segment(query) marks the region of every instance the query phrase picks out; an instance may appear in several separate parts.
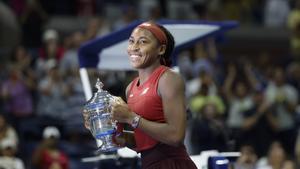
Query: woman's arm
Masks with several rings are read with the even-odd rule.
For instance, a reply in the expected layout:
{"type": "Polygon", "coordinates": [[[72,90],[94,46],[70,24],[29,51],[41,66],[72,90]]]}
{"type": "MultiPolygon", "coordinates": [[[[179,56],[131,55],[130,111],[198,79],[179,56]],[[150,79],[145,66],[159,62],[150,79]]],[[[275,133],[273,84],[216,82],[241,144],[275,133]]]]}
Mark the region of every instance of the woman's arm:
{"type": "Polygon", "coordinates": [[[162,99],[163,109],[166,122],[164,123],[149,122],[144,119],[141,120],[140,125],[141,129],[157,140],[170,145],[180,145],[183,141],[185,136],[186,122],[186,110],[185,97],[184,93],[185,89],[184,82],[180,75],[172,71],[168,71],[162,75],[159,82],[158,91],[162,99]]]}
{"type": "MultiPolygon", "coordinates": [[[[118,128],[121,128],[121,134],[117,135],[116,135],[115,139],[117,143],[123,146],[125,146],[132,149],[136,148],[136,145],[133,131],[124,130],[124,124],[118,124],[118,128]]],[[[131,86],[133,82],[134,81],[130,82],[126,88],[125,94],[126,98],[127,100],[128,98],[128,93],[131,88],[131,86]]]]}

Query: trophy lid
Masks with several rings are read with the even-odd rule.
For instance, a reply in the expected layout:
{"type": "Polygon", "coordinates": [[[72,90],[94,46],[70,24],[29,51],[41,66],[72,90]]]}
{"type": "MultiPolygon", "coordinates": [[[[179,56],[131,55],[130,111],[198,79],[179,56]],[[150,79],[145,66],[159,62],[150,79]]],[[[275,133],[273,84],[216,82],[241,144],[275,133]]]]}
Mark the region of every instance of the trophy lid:
{"type": "Polygon", "coordinates": [[[104,85],[100,80],[100,78],[97,78],[97,80],[95,86],[98,90],[96,91],[99,92],[104,90],[102,89],[104,85]]]}
{"type": "Polygon", "coordinates": [[[91,109],[100,108],[107,105],[110,101],[112,97],[112,96],[108,91],[104,90],[103,89],[104,84],[100,81],[100,78],[97,78],[97,80],[95,84],[95,88],[97,88],[97,91],[93,93],[92,97],[86,102],[85,106],[87,109],[91,109]]]}

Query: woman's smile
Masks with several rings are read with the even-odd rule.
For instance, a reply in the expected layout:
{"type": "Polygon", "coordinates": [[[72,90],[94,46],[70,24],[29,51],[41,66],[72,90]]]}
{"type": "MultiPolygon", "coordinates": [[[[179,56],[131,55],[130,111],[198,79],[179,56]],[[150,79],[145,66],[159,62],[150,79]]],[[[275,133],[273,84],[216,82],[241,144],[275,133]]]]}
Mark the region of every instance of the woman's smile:
{"type": "Polygon", "coordinates": [[[133,62],[139,61],[142,56],[141,55],[133,54],[129,56],[130,60],[133,62]]]}

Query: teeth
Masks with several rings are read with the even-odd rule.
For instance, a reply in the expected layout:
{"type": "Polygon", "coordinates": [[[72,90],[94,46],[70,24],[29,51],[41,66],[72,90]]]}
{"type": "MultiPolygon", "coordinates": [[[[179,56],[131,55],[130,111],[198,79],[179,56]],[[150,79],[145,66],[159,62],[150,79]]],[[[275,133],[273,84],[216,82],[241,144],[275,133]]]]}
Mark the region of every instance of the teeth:
{"type": "Polygon", "coordinates": [[[136,55],[132,55],[129,57],[134,58],[138,58],[140,56],[136,55]]]}

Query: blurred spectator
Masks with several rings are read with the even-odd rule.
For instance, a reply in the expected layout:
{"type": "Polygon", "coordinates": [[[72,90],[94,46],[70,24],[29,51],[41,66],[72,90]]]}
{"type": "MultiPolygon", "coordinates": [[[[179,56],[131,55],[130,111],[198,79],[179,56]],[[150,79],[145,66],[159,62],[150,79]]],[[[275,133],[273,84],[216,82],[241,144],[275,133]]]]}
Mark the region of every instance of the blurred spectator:
{"type": "Polygon", "coordinates": [[[43,131],[43,139],[36,148],[32,157],[32,164],[34,168],[39,169],[68,169],[69,167],[69,157],[58,147],[59,143],[60,136],[60,132],[57,127],[51,126],[47,126],[43,131]]]}
{"type": "Polygon", "coordinates": [[[19,68],[21,72],[25,82],[32,95],[34,100],[34,104],[36,103],[35,101],[37,82],[36,72],[34,70],[34,61],[32,56],[29,52],[24,46],[20,45],[14,49],[12,57],[12,61],[15,65],[18,70],[19,68]]]}
{"type": "Polygon", "coordinates": [[[300,130],[298,129],[296,141],[295,146],[294,152],[295,156],[295,160],[297,168],[299,168],[300,166],[300,130]]]}
{"type": "Polygon", "coordinates": [[[250,1],[251,5],[251,7],[252,23],[250,22],[249,24],[251,24],[253,23],[255,25],[262,25],[263,21],[263,13],[265,0],[251,0],[247,0],[248,2],[250,1]]]}
{"type": "Polygon", "coordinates": [[[262,20],[262,15],[263,11],[264,3],[265,0],[243,0],[238,2],[240,2],[240,4],[241,20],[243,24],[261,24],[262,20]]]}
{"type": "Polygon", "coordinates": [[[192,49],[188,49],[181,51],[178,55],[177,61],[177,65],[179,69],[180,73],[185,80],[186,82],[195,78],[194,75],[192,68],[193,60],[192,53],[192,49]]]}
{"type": "Polygon", "coordinates": [[[26,0],[26,6],[24,11],[21,16],[21,22],[23,34],[22,38],[22,42],[25,46],[26,47],[35,49],[39,47],[41,43],[42,31],[44,25],[48,17],[48,15],[41,6],[38,0],[26,0]]]}
{"type": "Polygon", "coordinates": [[[163,19],[163,16],[161,7],[157,5],[158,6],[152,6],[149,11],[149,17],[148,15],[149,20],[152,20],[156,21],[160,19],[163,19]]]}
{"type": "Polygon", "coordinates": [[[39,54],[41,58],[46,59],[53,58],[57,60],[58,61],[62,58],[63,52],[63,50],[61,46],[60,45],[60,37],[58,31],[54,29],[47,29],[49,30],[45,30],[43,34],[43,47],[40,49],[39,54]]]}
{"type": "Polygon", "coordinates": [[[87,27],[84,33],[84,41],[92,40],[98,37],[103,36],[109,33],[110,31],[110,26],[107,22],[104,17],[94,17],[90,18],[87,24],[87,27]]]}
{"type": "Polygon", "coordinates": [[[1,151],[0,160],[0,168],[3,169],[25,169],[24,163],[23,163],[22,159],[21,159],[16,156],[17,150],[17,146],[15,142],[12,140],[6,139],[2,141],[0,145],[0,153],[1,151]]]}
{"type": "Polygon", "coordinates": [[[187,86],[186,93],[188,99],[192,96],[196,94],[201,88],[202,83],[203,84],[207,84],[209,87],[209,95],[216,94],[218,91],[216,84],[214,80],[216,77],[215,67],[215,63],[217,55],[217,52],[215,44],[214,39],[208,39],[207,41],[203,42],[199,42],[194,46],[193,53],[191,53],[191,56],[187,56],[189,58],[185,58],[186,65],[179,64],[183,69],[182,65],[186,67],[184,69],[186,73],[192,73],[192,79],[187,81],[186,86],[187,86]]]}
{"type": "Polygon", "coordinates": [[[294,161],[291,159],[289,159],[285,161],[282,167],[282,169],[296,169],[296,165],[294,161]]]}
{"type": "Polygon", "coordinates": [[[197,19],[202,20],[209,20],[208,11],[208,2],[206,1],[203,1],[195,3],[192,5],[192,8],[194,11],[196,15],[197,19]]]}
{"type": "MultiPolygon", "coordinates": [[[[195,1],[192,5],[192,9],[195,13],[196,17],[196,19],[203,20],[221,20],[222,18],[221,19],[222,12],[219,10],[222,6],[223,4],[221,0],[206,0],[202,1],[195,1]]],[[[230,18],[225,18],[228,19],[230,18]]]]}
{"type": "Polygon", "coordinates": [[[270,70],[274,67],[273,56],[271,56],[270,52],[268,52],[264,50],[265,51],[259,52],[258,57],[253,60],[253,65],[252,70],[255,77],[260,84],[259,88],[262,87],[264,87],[263,88],[267,86],[270,76],[270,70]]]}
{"type": "Polygon", "coordinates": [[[228,14],[226,14],[226,12],[230,12],[229,18],[227,17],[223,18],[223,19],[237,18],[243,26],[244,25],[261,25],[263,21],[263,12],[264,8],[265,0],[243,0],[239,1],[231,0],[225,0],[225,3],[231,2],[227,6],[226,8],[229,8],[226,10],[225,15],[226,16],[228,16],[228,14]],[[227,10],[233,9],[235,10],[233,11],[235,12],[227,11],[227,10]],[[235,9],[233,8],[237,7],[239,9],[235,9]],[[238,13],[241,16],[237,16],[238,13]]]}
{"type": "Polygon", "coordinates": [[[14,48],[11,58],[11,61],[15,63],[15,65],[24,73],[28,73],[25,71],[29,71],[27,70],[32,69],[34,63],[33,56],[31,56],[30,52],[24,46],[20,45],[19,45],[14,48]]]}
{"type": "Polygon", "coordinates": [[[53,29],[49,29],[45,31],[43,35],[43,45],[39,50],[39,56],[37,60],[36,67],[37,72],[39,72],[39,75],[37,76],[41,77],[45,76],[47,70],[47,65],[51,63],[49,62],[54,62],[59,63],[62,58],[64,53],[64,49],[60,44],[59,39],[59,35],[57,31],[53,29]]]}
{"type": "Polygon", "coordinates": [[[76,0],[76,5],[77,9],[76,9],[78,17],[79,16],[94,16],[96,13],[96,0],[76,0]]]}
{"type": "Polygon", "coordinates": [[[242,16],[241,14],[242,10],[241,5],[241,1],[233,0],[224,0],[223,5],[223,10],[222,15],[223,13],[223,18],[221,19],[226,19],[242,21],[242,16]]]}
{"type": "Polygon", "coordinates": [[[9,123],[5,117],[4,115],[0,114],[0,146],[4,141],[4,145],[6,140],[6,143],[8,139],[12,144],[13,144],[17,146],[19,141],[18,135],[17,134],[15,130],[9,123]]]}
{"type": "Polygon", "coordinates": [[[39,116],[44,116],[51,117],[58,120],[62,120],[62,117],[67,107],[66,105],[66,101],[68,98],[70,91],[70,89],[64,81],[63,75],[61,74],[60,74],[58,65],[54,62],[50,65],[49,64],[47,75],[42,79],[40,81],[38,85],[38,90],[39,96],[37,108],[37,112],[39,116]]]}
{"type": "Polygon", "coordinates": [[[270,108],[266,102],[263,91],[262,89],[257,89],[253,94],[252,98],[254,105],[252,108],[243,112],[243,118],[240,137],[238,141],[238,145],[249,144],[253,146],[254,150],[257,154],[258,158],[266,154],[268,150],[268,146],[270,145],[272,141],[275,137],[275,133],[278,127],[278,121],[275,115],[270,108]]]}
{"type": "Polygon", "coordinates": [[[10,119],[12,123],[16,128],[18,131],[18,125],[20,120],[27,118],[32,117],[33,113],[33,101],[31,93],[29,84],[26,83],[28,82],[24,78],[21,71],[18,67],[13,64],[9,66],[9,77],[3,83],[1,87],[1,97],[3,100],[6,112],[7,112],[10,119]]]}
{"type": "Polygon", "coordinates": [[[66,108],[62,114],[62,119],[65,120],[65,125],[76,125],[83,126],[82,113],[82,107],[86,102],[84,95],[83,87],[81,81],[79,73],[79,67],[75,68],[74,66],[73,69],[69,69],[65,75],[65,84],[67,85],[68,89],[68,96],[65,100],[66,108]],[[73,120],[68,120],[68,119],[72,119],[73,120]]]}
{"type": "Polygon", "coordinates": [[[280,143],[281,142],[275,141],[273,141],[271,145],[269,147],[268,154],[264,157],[262,157],[258,160],[257,165],[257,169],[282,169],[283,164],[284,164],[287,157],[285,150],[280,143]]]}
{"type": "Polygon", "coordinates": [[[243,112],[251,109],[254,105],[251,94],[251,91],[256,88],[257,83],[250,70],[250,66],[243,65],[239,65],[243,67],[243,69],[242,67],[243,72],[247,78],[246,80],[240,79],[238,79],[237,75],[237,71],[239,71],[233,64],[229,65],[227,76],[224,83],[223,90],[226,99],[228,103],[228,111],[227,124],[231,131],[232,131],[233,137],[236,137],[240,132],[242,126],[243,120],[243,112]],[[235,81],[235,86],[234,84],[235,81]]]}
{"type": "Polygon", "coordinates": [[[287,83],[285,78],[285,74],[283,69],[279,67],[273,69],[273,76],[266,89],[265,93],[267,102],[272,108],[275,114],[278,121],[278,137],[290,155],[294,149],[295,142],[296,138],[296,133],[295,129],[296,125],[295,117],[296,107],[298,102],[298,98],[297,91],[294,87],[287,83]]]}
{"type": "Polygon", "coordinates": [[[254,148],[250,145],[245,144],[240,147],[240,151],[241,155],[239,156],[234,164],[234,169],[256,169],[256,165],[258,158],[257,154],[256,153],[254,148]]]}
{"type": "Polygon", "coordinates": [[[187,82],[186,85],[187,86],[186,93],[187,98],[189,99],[194,96],[198,94],[201,90],[204,85],[207,87],[208,87],[207,95],[210,96],[214,96],[218,94],[218,87],[214,81],[213,77],[212,76],[209,72],[203,71],[199,74],[198,78],[195,78],[187,82]]]}
{"type": "MultiPolygon", "coordinates": [[[[2,85],[5,80],[7,79],[8,75],[7,64],[5,62],[1,62],[0,65],[0,89],[2,85]]],[[[1,100],[0,98],[0,111],[3,112],[5,111],[4,104],[4,102],[1,96],[0,95],[1,100]]]]}
{"type": "Polygon", "coordinates": [[[193,67],[194,77],[196,77],[198,76],[200,72],[205,71],[211,74],[212,75],[214,75],[214,63],[217,57],[217,50],[215,44],[215,40],[211,38],[204,42],[198,42],[194,47],[194,56],[195,58],[193,62],[193,67]]]}
{"type": "Polygon", "coordinates": [[[76,1],[72,0],[62,0],[64,1],[58,0],[50,0],[52,1],[44,0],[39,0],[43,8],[50,16],[65,15],[75,15],[76,13],[76,1]]]}
{"type": "Polygon", "coordinates": [[[71,41],[71,45],[69,49],[65,52],[60,64],[59,65],[59,72],[61,76],[65,77],[64,80],[65,85],[68,86],[68,97],[65,97],[65,103],[67,108],[63,110],[65,112],[61,114],[61,118],[64,119],[73,119],[71,120],[67,120],[65,125],[71,125],[71,124],[75,125],[82,124],[81,110],[86,100],[85,101],[84,93],[79,74],[79,70],[78,55],[77,51],[79,48],[84,39],[84,38],[83,34],[79,31],[77,31],[70,35],[71,41]]]}
{"type": "Polygon", "coordinates": [[[122,13],[119,20],[116,20],[113,25],[113,30],[118,30],[124,27],[132,22],[137,19],[138,19],[138,17],[137,10],[136,10],[134,5],[126,4],[124,5],[120,5],[120,6],[122,13]]]}
{"type": "Polygon", "coordinates": [[[221,97],[216,94],[210,94],[209,91],[209,85],[204,83],[201,87],[200,91],[197,94],[191,98],[190,102],[190,106],[191,110],[195,117],[196,117],[198,112],[199,114],[201,109],[202,110],[207,104],[212,104],[215,106],[216,110],[219,115],[224,115],[225,107],[225,105],[221,97]]]}
{"type": "Polygon", "coordinates": [[[228,134],[224,123],[220,115],[217,111],[217,107],[213,104],[207,103],[209,104],[204,105],[200,111],[201,112],[197,112],[197,115],[193,120],[191,124],[191,134],[190,132],[191,139],[190,137],[191,145],[191,154],[200,154],[201,151],[207,150],[211,150],[226,151],[227,149],[228,138],[228,134]]]}
{"type": "Polygon", "coordinates": [[[288,16],[288,21],[287,26],[289,29],[289,30],[291,33],[289,37],[290,39],[290,49],[294,59],[298,62],[300,61],[300,1],[297,0],[294,8],[291,11],[288,16]]]}
{"type": "Polygon", "coordinates": [[[73,33],[72,33],[69,38],[70,38],[70,48],[65,51],[63,56],[59,65],[60,70],[62,73],[67,71],[72,70],[79,69],[78,54],[78,50],[84,39],[84,36],[82,32],[78,31],[73,33]]]}
{"type": "MultiPolygon", "coordinates": [[[[300,62],[292,62],[287,68],[287,75],[288,83],[292,85],[297,91],[299,97],[300,95],[300,62]]],[[[298,106],[300,106],[300,102],[299,102],[300,100],[298,100],[298,106]]],[[[299,111],[298,113],[300,113],[299,111]]]]}
{"type": "Polygon", "coordinates": [[[8,72],[7,67],[8,66],[6,62],[1,62],[0,65],[0,86],[2,84],[4,80],[8,77],[7,72],[8,72]]]}
{"type": "Polygon", "coordinates": [[[289,0],[266,0],[265,4],[264,15],[264,25],[268,27],[285,27],[288,16],[290,12],[289,0]]]}

